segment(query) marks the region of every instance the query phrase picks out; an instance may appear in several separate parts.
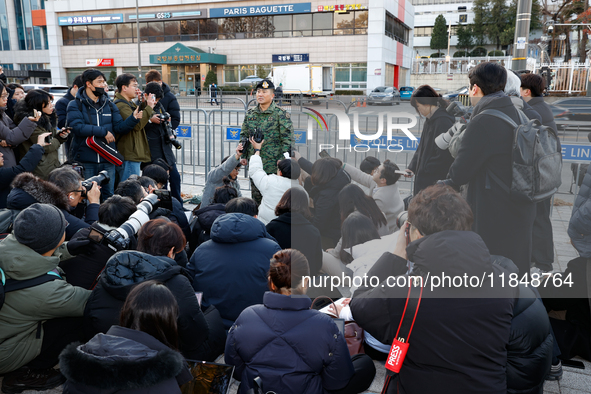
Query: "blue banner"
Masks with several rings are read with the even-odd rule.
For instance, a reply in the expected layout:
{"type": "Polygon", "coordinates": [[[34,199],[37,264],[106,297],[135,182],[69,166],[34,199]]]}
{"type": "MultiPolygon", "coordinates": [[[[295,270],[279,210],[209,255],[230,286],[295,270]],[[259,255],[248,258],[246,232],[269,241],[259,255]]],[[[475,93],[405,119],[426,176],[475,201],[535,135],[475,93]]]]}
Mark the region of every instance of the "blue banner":
{"type": "Polygon", "coordinates": [[[591,145],[562,145],[562,152],[563,160],[584,161],[591,161],[591,145]]]}
{"type": "Polygon", "coordinates": [[[231,127],[227,127],[226,130],[226,140],[229,141],[239,141],[240,139],[241,128],[231,127]]]}
{"type": "Polygon", "coordinates": [[[249,16],[276,15],[286,14],[311,13],[311,3],[298,3],[296,4],[268,5],[245,6],[237,7],[213,8],[209,10],[209,17],[213,18],[234,17],[249,16]]]}
{"type": "Polygon", "coordinates": [[[191,138],[192,136],[192,127],[190,126],[183,125],[179,125],[177,129],[176,130],[178,139],[179,138],[191,138]]]}
{"type": "Polygon", "coordinates": [[[392,152],[401,151],[416,151],[417,148],[420,141],[420,139],[412,140],[408,137],[404,136],[393,136],[392,140],[387,141],[387,136],[384,135],[377,139],[373,140],[365,140],[357,138],[354,134],[351,134],[351,138],[350,143],[352,147],[359,146],[367,147],[377,149],[388,149],[389,146],[392,152]]]}
{"type": "Polygon", "coordinates": [[[309,54],[273,54],[272,57],[272,63],[282,63],[297,62],[301,62],[305,63],[309,62],[309,54]]]}
{"type": "Polygon", "coordinates": [[[61,26],[79,25],[102,24],[120,23],[124,22],[123,14],[103,14],[101,15],[75,16],[70,16],[58,17],[58,25],[61,26]]]}

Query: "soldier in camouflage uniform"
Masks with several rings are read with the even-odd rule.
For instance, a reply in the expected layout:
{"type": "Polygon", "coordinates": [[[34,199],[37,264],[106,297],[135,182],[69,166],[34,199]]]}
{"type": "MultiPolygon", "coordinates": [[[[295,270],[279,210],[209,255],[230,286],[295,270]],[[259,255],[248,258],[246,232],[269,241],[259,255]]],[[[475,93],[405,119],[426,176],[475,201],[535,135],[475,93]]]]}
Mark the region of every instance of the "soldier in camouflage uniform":
{"type": "MultiPolygon", "coordinates": [[[[257,106],[248,110],[243,123],[240,136],[241,140],[247,139],[254,134],[256,127],[263,133],[265,142],[262,145],[260,154],[262,159],[264,171],[268,174],[272,174],[276,173],[277,167],[277,161],[284,159],[283,152],[289,152],[294,143],[293,126],[289,112],[277,106],[274,101],[274,86],[272,82],[268,80],[264,80],[257,83],[256,90],[257,106]]],[[[252,198],[260,205],[263,196],[251,181],[252,198]]],[[[244,152],[243,157],[249,159],[254,153],[254,148],[249,144],[248,150],[244,152]]]]}

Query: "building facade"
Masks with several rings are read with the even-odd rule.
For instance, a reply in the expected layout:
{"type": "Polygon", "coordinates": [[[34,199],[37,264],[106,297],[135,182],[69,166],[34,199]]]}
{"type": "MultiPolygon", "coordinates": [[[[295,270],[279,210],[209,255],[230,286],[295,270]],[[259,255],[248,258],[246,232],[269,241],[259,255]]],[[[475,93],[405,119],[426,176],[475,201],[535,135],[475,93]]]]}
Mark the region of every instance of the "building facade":
{"type": "MultiPolygon", "coordinates": [[[[192,95],[202,85],[209,70],[216,72],[219,85],[238,85],[245,77],[269,72],[273,65],[306,63],[332,66],[334,89],[364,90],[383,85],[396,86],[409,84],[412,56],[414,9],[409,0],[365,0],[354,3],[335,4],[320,0],[287,3],[283,0],[209,1],[197,3],[183,0],[139,0],[139,35],[142,72],[152,69],[161,71],[164,79],[179,95],[192,95]]],[[[101,67],[107,78],[127,71],[138,75],[138,41],[135,0],[80,1],[76,0],[52,0],[45,3],[46,26],[52,82],[56,84],[70,84],[74,77],[89,67],[101,67]]],[[[43,0],[0,0],[9,2],[43,0]]]]}
{"type": "Polygon", "coordinates": [[[49,48],[46,23],[45,22],[45,0],[0,0],[0,63],[9,82],[30,83],[48,83],[51,78],[49,56],[49,48]]]}

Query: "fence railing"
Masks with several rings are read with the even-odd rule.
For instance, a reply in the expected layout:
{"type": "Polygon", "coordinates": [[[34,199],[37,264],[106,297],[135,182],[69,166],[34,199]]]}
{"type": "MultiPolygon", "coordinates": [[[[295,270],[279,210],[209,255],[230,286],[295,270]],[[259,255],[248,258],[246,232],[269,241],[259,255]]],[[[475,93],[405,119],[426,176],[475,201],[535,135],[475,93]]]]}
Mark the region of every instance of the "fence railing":
{"type": "Polygon", "coordinates": [[[417,59],[413,59],[412,74],[467,74],[470,69],[483,62],[497,62],[511,70],[512,56],[499,57],[487,56],[485,57],[474,57],[450,58],[450,62],[447,62],[445,57],[441,58],[417,59]]]}
{"type": "Polygon", "coordinates": [[[539,73],[543,70],[548,69],[552,76],[552,81],[547,91],[556,92],[562,92],[570,94],[577,92],[586,91],[589,74],[589,64],[570,62],[568,63],[547,63],[537,64],[533,72],[539,73]]]}

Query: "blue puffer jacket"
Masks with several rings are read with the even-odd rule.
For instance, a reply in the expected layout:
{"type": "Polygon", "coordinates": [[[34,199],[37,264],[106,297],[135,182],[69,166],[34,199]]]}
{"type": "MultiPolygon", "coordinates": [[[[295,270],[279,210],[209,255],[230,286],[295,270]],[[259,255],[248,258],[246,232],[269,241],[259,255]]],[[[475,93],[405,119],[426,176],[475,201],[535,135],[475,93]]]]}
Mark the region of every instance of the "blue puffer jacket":
{"type": "Polygon", "coordinates": [[[264,294],[268,289],[267,275],[271,257],[281,249],[273,237],[269,235],[263,223],[257,219],[248,215],[240,213],[230,213],[218,217],[213,224],[210,233],[211,239],[198,247],[191,258],[187,268],[194,277],[193,288],[197,291],[203,292],[202,306],[214,305],[220,311],[226,330],[230,327],[244,309],[252,305],[262,303],[264,294]]]}
{"type": "Polygon", "coordinates": [[[587,258],[591,258],[591,166],[589,166],[574,204],[571,217],[568,228],[568,234],[581,257],[587,258]]]}
{"type": "Polygon", "coordinates": [[[264,296],[264,305],[255,305],[248,308],[241,314],[229,332],[226,344],[225,355],[226,363],[236,366],[234,374],[241,382],[238,393],[243,394],[249,390],[255,377],[260,376],[265,390],[285,394],[322,394],[330,390],[339,390],[347,384],[354,372],[352,363],[345,340],[330,317],[315,310],[310,310],[311,300],[307,297],[294,297],[268,292],[264,296]]]}
{"type": "MultiPolygon", "coordinates": [[[[126,134],[132,130],[139,121],[133,116],[129,116],[124,122],[117,107],[110,101],[106,95],[100,96],[98,102],[96,103],[89,99],[84,89],[80,89],[76,95],[76,99],[71,101],[68,105],[67,110],[67,122],[68,126],[73,128],[72,133],[74,137],[71,144],[68,157],[77,162],[96,163],[108,163],[108,161],[100,156],[93,150],[86,145],[86,139],[91,136],[100,137],[103,141],[109,131],[114,136],[117,134],[126,134]]],[[[116,150],[116,144],[113,142],[108,145],[116,150]]]]}

